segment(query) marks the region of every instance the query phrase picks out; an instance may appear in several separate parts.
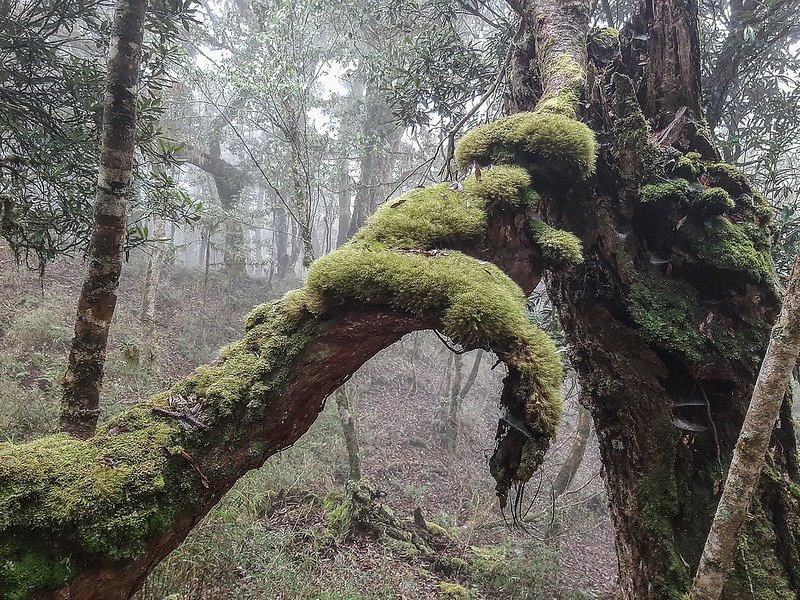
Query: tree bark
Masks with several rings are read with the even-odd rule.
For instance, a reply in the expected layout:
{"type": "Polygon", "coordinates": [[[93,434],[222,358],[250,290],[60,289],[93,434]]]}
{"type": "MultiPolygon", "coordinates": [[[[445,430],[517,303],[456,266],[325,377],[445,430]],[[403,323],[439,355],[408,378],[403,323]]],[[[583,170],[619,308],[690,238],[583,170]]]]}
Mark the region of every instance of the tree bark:
{"type": "Polygon", "coordinates": [[[67,370],[64,377],[62,408],[60,429],[80,439],[93,435],[100,412],[100,394],[109,330],[116,303],[126,229],[127,198],[130,193],[136,119],[136,101],[146,0],[118,0],[115,10],[108,61],[108,71],[104,104],[103,133],[91,244],[82,289],[79,297],[74,336],[72,341],[67,370]]]}
{"type": "MultiPolygon", "coordinates": [[[[603,141],[594,177],[578,183],[551,175],[539,203],[540,219],[579,236],[585,253],[582,265],[546,276],[547,290],[559,313],[569,343],[570,355],[595,424],[616,537],[620,592],[622,600],[672,600],[688,592],[718,500],[722,474],[738,436],[778,304],[772,281],[768,209],[743,176],[716,164],[716,151],[702,132],[701,114],[676,120],[698,106],[694,51],[697,33],[693,14],[678,14],[692,6],[652,0],[637,23],[651,23],[621,35],[619,52],[594,52],[587,69],[573,68],[557,77],[547,65],[583,60],[581,31],[588,29],[586,4],[575,2],[531,2],[522,11],[536,39],[520,45],[511,65],[533,64],[534,68],[514,70],[508,104],[510,110],[552,110],[560,84],[577,91],[577,111],[603,141]],[[704,171],[706,184],[740,200],[723,210],[702,209],[704,171]],[[659,142],[702,155],[697,172],[671,164],[675,158],[659,142]],[[690,190],[686,201],[661,195],[657,184],[684,178],[690,190]],[[670,80],[651,85],[652,66],[661,64],[670,80]],[[574,74],[588,73],[589,88],[574,85],[574,74]],[[669,47],[690,55],[666,56],[669,47]],[[682,39],[690,42],[680,49],[674,47],[682,39]]],[[[736,560],[723,597],[748,598],[750,587],[769,590],[770,598],[795,599],[799,584],[797,502],[789,490],[797,480],[797,458],[789,405],[783,403],[780,425],[772,437],[767,469],[760,482],[746,530],[748,551],[736,560]]],[[[591,38],[589,48],[616,42],[601,31],[591,38]]]]}
{"type": "Polygon", "coordinates": [[[800,350],[800,267],[800,254],[795,259],[778,322],[773,329],[768,348],[759,372],[755,387],[736,446],[724,487],[694,580],[691,596],[691,600],[718,600],[727,579],[752,497],[765,463],[765,457],[775,425],[780,419],[780,412],[800,350]]]}

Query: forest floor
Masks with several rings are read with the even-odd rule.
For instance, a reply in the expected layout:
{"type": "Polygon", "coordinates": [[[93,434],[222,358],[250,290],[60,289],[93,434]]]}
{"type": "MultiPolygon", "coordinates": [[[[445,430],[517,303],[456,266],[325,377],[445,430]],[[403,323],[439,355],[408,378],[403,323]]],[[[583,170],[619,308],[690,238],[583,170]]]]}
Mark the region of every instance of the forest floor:
{"type": "MultiPolygon", "coordinates": [[[[388,507],[412,536],[427,539],[421,550],[377,535],[334,527],[336,505],[346,499],[347,459],[335,404],[331,400],[311,430],[298,443],[240,481],[176,551],[152,575],[138,600],[292,599],[329,600],[460,598],[558,599],[611,598],[616,569],[612,534],[594,438],[568,492],[553,505],[549,486],[572,440],[576,409],[574,399],[567,401],[563,428],[539,475],[528,484],[529,509],[522,525],[511,528],[498,508],[486,462],[493,448],[502,373],[484,358],[475,384],[460,410],[458,438],[454,447],[441,426],[446,409],[445,384],[451,354],[432,333],[413,334],[369,361],[346,385],[355,407],[363,458],[363,474],[377,492],[374,505],[388,507]],[[411,513],[419,508],[433,530],[415,532],[411,513]]],[[[138,316],[144,260],[140,255],[125,267],[111,339],[103,399],[106,415],[112,415],[214,357],[219,346],[238,337],[244,316],[254,304],[275,296],[259,278],[231,283],[215,275],[206,281],[200,272],[174,266],[163,277],[157,304],[160,350],[152,366],[141,355],[138,316]]],[[[22,440],[53,430],[78,290],[81,263],[65,261],[48,268],[42,280],[34,273],[12,269],[11,257],[0,254],[0,433],[8,440],[22,440]]],[[[463,357],[465,378],[475,357],[471,352],[463,357]]]]}

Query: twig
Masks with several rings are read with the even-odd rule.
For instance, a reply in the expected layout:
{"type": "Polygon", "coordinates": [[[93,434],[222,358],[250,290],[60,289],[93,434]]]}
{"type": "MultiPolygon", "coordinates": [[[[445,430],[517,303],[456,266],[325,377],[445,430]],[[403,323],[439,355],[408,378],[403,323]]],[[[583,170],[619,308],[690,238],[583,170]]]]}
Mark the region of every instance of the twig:
{"type": "Polygon", "coordinates": [[[198,429],[206,429],[209,427],[200,420],[187,412],[176,412],[156,407],[151,409],[152,414],[173,418],[186,423],[198,429]]]}
{"type": "Polygon", "coordinates": [[[192,467],[198,475],[204,488],[209,489],[209,484],[208,480],[204,474],[194,460],[193,457],[183,450],[181,449],[179,452],[180,456],[186,460],[192,467]]]}

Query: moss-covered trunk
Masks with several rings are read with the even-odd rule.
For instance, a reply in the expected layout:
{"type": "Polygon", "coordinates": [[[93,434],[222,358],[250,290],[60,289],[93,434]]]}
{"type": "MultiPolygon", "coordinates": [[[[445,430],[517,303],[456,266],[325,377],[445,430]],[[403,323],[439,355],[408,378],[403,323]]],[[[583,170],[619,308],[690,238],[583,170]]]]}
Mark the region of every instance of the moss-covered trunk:
{"type": "MultiPolygon", "coordinates": [[[[578,184],[552,175],[541,182],[541,217],[549,224],[576,233],[585,247],[583,265],[547,276],[546,283],[565,330],[587,404],[594,419],[615,528],[622,598],[629,600],[679,599],[687,591],[703,545],[779,304],[774,287],[769,245],[771,218],[765,202],[736,170],[718,162],[698,111],[699,83],[692,70],[697,50],[695,5],[658,1],[644,3],[639,23],[647,23],[648,30],[600,31],[590,36],[587,89],[571,85],[569,75],[580,72],[581,52],[569,50],[575,42],[576,2],[533,3],[527,13],[534,34],[515,57],[510,109],[564,110],[565,89],[577,91],[582,119],[590,124],[601,142],[595,177],[578,184]],[[560,81],[550,75],[554,64],[561,70],[560,81]],[[656,75],[641,67],[660,68],[656,75]]],[[[797,599],[800,586],[796,489],[797,473],[794,433],[787,402],[770,444],[769,462],[751,511],[737,561],[722,597],[761,599],[797,599]]]]}

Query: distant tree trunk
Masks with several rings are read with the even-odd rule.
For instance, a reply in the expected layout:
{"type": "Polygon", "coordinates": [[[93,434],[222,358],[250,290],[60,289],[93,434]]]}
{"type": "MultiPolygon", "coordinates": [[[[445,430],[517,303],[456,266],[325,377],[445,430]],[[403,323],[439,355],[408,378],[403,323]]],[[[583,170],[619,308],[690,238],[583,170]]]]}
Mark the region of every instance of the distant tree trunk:
{"type": "Polygon", "coordinates": [[[156,214],[153,218],[153,234],[157,240],[151,249],[146,273],[142,297],[142,304],[139,318],[142,336],[142,343],[141,354],[148,365],[154,364],[158,354],[158,336],[156,330],[156,301],[163,263],[163,246],[166,233],[164,220],[156,214]]]}
{"type": "Polygon", "coordinates": [[[355,131],[358,108],[363,100],[363,86],[360,82],[356,81],[350,85],[350,90],[342,116],[338,142],[341,147],[342,155],[339,162],[338,185],[338,210],[337,247],[341,246],[347,241],[351,218],[352,180],[349,172],[350,162],[348,155],[355,131]]]}
{"type": "Polygon", "coordinates": [[[127,199],[130,192],[136,120],[136,91],[138,84],[146,0],[118,0],[115,10],[108,64],[108,72],[104,105],[103,134],[91,244],[82,289],[79,297],[76,321],[67,370],[64,377],[62,409],[60,421],[60,429],[78,438],[89,438],[94,432],[100,412],[99,401],[109,330],[116,303],[126,228],[127,199]]]}
{"type": "Polygon", "coordinates": [[[314,259],[313,236],[313,226],[311,210],[311,185],[307,125],[307,120],[304,110],[286,106],[287,113],[280,128],[289,146],[289,154],[288,159],[291,178],[291,209],[293,225],[297,237],[293,241],[293,248],[289,267],[293,269],[298,259],[302,253],[302,264],[306,269],[314,259]]]}
{"type": "Polygon", "coordinates": [[[463,360],[461,354],[454,354],[452,360],[452,375],[451,384],[449,392],[449,401],[446,421],[445,419],[447,434],[447,444],[451,449],[455,449],[458,437],[459,420],[459,416],[461,401],[461,390],[463,371],[463,360]]]}
{"type": "Polygon", "coordinates": [[[246,254],[244,230],[241,213],[241,196],[246,184],[245,175],[240,168],[226,161],[222,156],[222,148],[219,137],[219,133],[215,132],[210,141],[206,152],[201,154],[189,153],[186,160],[210,175],[213,179],[224,215],[224,243],[222,248],[224,270],[232,280],[246,275],[246,254]]]}
{"type": "Polygon", "coordinates": [[[800,254],[797,254],[778,321],[773,330],[736,446],[724,487],[696,574],[690,596],[692,600],[718,600],[728,577],[751,500],[765,463],[765,458],[775,425],[780,420],[780,413],[800,349],[800,254]]]}
{"type": "Polygon", "coordinates": [[[335,397],[338,411],[342,426],[345,444],[347,452],[349,469],[349,478],[356,481],[362,479],[361,454],[356,425],[351,402],[348,394],[345,385],[341,385],[335,393],[335,397]]]}
{"type": "Polygon", "coordinates": [[[471,369],[462,387],[462,379],[463,361],[461,355],[455,354],[452,360],[453,372],[447,423],[449,430],[449,442],[451,449],[455,449],[457,445],[459,429],[459,415],[461,411],[464,400],[476,381],[481,361],[484,354],[484,350],[477,350],[471,369]]]}
{"type": "Polygon", "coordinates": [[[280,202],[275,201],[273,208],[273,224],[275,240],[275,272],[276,276],[279,281],[285,278],[289,269],[290,261],[288,235],[289,224],[288,215],[285,207],[280,202]]]}
{"type": "Polygon", "coordinates": [[[266,191],[263,186],[259,186],[257,191],[256,202],[256,212],[257,216],[253,234],[253,249],[255,256],[255,264],[253,269],[254,274],[263,275],[263,244],[264,244],[262,227],[265,214],[266,199],[266,191]]]}
{"type": "Polygon", "coordinates": [[[380,202],[384,200],[388,192],[386,183],[390,180],[395,160],[395,154],[403,132],[395,123],[390,110],[378,90],[371,88],[367,91],[365,102],[366,108],[361,130],[365,141],[361,151],[360,178],[354,202],[348,235],[349,238],[365,223],[367,218],[375,211],[380,202]]]}
{"type": "Polygon", "coordinates": [[[558,498],[567,490],[579,468],[583,460],[588,441],[591,431],[591,413],[579,404],[576,429],[570,449],[553,482],[552,487],[552,496],[554,500],[558,498]]]}

